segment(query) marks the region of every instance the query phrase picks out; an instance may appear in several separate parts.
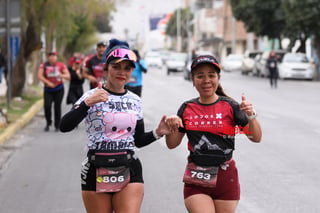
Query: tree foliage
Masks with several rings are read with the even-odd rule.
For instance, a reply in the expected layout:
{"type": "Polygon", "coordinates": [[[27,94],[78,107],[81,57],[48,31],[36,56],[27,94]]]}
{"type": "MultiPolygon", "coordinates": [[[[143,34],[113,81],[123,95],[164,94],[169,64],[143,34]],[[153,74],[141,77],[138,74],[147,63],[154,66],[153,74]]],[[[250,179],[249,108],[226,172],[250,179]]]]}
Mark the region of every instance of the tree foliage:
{"type": "MultiPolygon", "coordinates": [[[[292,0],[288,1],[282,0],[282,4],[286,15],[287,26],[285,31],[290,33],[289,35],[293,38],[297,37],[301,39],[305,40],[310,37],[314,38],[313,39],[313,44],[316,50],[318,58],[320,57],[320,30],[319,32],[320,24],[320,0],[306,0],[302,1],[298,0],[292,0]]],[[[319,72],[315,72],[317,73],[316,79],[319,80],[319,72]]],[[[319,66],[319,63],[316,65],[319,66]]],[[[319,70],[319,67],[316,69],[319,70]]]]}
{"type": "Polygon", "coordinates": [[[31,0],[22,0],[21,3],[22,18],[21,25],[21,42],[18,56],[12,70],[12,97],[21,96],[26,79],[26,70],[25,66],[31,55],[34,51],[38,51],[43,47],[45,52],[53,49],[54,40],[56,42],[56,50],[66,55],[64,56],[69,56],[75,51],[82,51],[91,46],[95,42],[92,38],[95,34],[97,30],[97,17],[104,15],[105,25],[107,29],[110,29],[109,22],[109,14],[114,8],[111,0],[31,0]],[[43,34],[45,38],[45,44],[41,38],[43,34]]]}
{"type": "Polygon", "coordinates": [[[176,37],[177,35],[177,22],[178,10],[180,11],[180,29],[181,35],[183,42],[183,47],[181,48],[186,49],[187,47],[187,43],[188,33],[194,32],[193,31],[193,26],[190,24],[192,19],[193,19],[193,14],[191,13],[189,8],[180,9],[182,8],[178,9],[177,11],[176,9],[174,13],[167,24],[166,30],[166,34],[167,36],[176,37]]]}
{"type": "Polygon", "coordinates": [[[298,51],[302,52],[306,51],[305,45],[306,39],[312,37],[314,46],[316,50],[318,57],[320,56],[320,30],[319,32],[320,24],[320,0],[267,0],[269,1],[261,0],[230,0],[234,16],[239,20],[243,21],[248,31],[253,32],[259,36],[267,36],[270,38],[275,38],[288,37],[293,43],[297,40],[301,40],[301,45],[298,51]]]}
{"type": "Polygon", "coordinates": [[[280,38],[283,29],[285,25],[285,15],[283,10],[281,6],[281,1],[277,0],[230,0],[231,5],[233,13],[236,19],[243,21],[245,24],[247,31],[252,32],[259,36],[267,36],[270,38],[280,38]]]}

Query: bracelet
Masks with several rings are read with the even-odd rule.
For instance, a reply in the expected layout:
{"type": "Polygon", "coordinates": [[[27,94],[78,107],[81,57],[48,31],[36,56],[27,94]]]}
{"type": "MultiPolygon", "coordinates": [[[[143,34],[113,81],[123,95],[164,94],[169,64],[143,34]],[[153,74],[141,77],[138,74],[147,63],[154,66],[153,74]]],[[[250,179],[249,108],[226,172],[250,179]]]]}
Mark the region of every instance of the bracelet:
{"type": "Polygon", "coordinates": [[[257,114],[255,110],[254,109],[252,115],[248,116],[247,115],[248,120],[252,120],[257,117],[257,114]]]}
{"type": "Polygon", "coordinates": [[[156,133],[156,130],[153,130],[152,132],[155,139],[157,140],[161,138],[162,137],[164,137],[162,136],[164,135],[160,136],[156,133]]]}

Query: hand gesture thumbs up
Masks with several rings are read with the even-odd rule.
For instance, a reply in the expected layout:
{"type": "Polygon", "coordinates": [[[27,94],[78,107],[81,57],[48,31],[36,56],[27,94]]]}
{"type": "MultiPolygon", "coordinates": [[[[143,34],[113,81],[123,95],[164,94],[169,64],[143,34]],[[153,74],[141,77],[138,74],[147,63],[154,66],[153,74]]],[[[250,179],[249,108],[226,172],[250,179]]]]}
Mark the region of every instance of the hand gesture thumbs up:
{"type": "Polygon", "coordinates": [[[252,105],[249,101],[248,102],[244,93],[242,93],[240,106],[240,110],[241,110],[247,113],[248,115],[248,113],[251,114],[251,111],[253,110],[253,106],[252,105]]]}
{"type": "Polygon", "coordinates": [[[243,103],[244,102],[246,101],[246,97],[244,93],[243,92],[241,98],[243,103]]]}

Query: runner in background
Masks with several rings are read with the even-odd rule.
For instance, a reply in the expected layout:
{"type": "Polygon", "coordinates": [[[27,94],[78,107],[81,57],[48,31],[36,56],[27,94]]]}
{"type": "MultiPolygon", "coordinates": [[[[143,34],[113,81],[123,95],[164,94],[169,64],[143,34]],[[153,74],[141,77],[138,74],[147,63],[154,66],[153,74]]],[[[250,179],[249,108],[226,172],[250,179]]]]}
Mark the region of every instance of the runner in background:
{"type": "Polygon", "coordinates": [[[49,131],[50,126],[52,125],[52,103],[54,106],[54,126],[56,131],[60,130],[59,129],[59,125],[61,117],[61,105],[64,93],[64,86],[63,79],[70,80],[70,75],[66,65],[63,63],[58,61],[58,54],[55,52],[48,53],[48,57],[47,61],[41,64],[38,71],[38,77],[40,81],[44,83],[44,110],[45,114],[46,124],[44,131],[49,131]]]}
{"type": "Polygon", "coordinates": [[[142,90],[143,78],[142,73],[147,73],[147,67],[145,61],[141,58],[139,53],[138,50],[133,50],[137,57],[137,61],[135,63],[135,68],[131,76],[130,80],[126,85],[127,89],[128,89],[136,94],[140,97],[141,97],[142,90]]]}
{"type": "Polygon", "coordinates": [[[88,79],[90,82],[90,89],[92,89],[98,86],[98,83],[104,80],[103,77],[103,69],[102,58],[105,51],[107,47],[107,43],[104,41],[102,41],[96,44],[96,55],[95,55],[88,60],[86,62],[85,67],[84,78],[88,79]]]}
{"type": "Polygon", "coordinates": [[[72,67],[76,59],[80,59],[82,60],[84,59],[84,55],[83,54],[79,52],[75,52],[72,57],[69,58],[68,63],[68,67],[72,67]]]}
{"type": "Polygon", "coordinates": [[[84,79],[83,74],[82,59],[80,58],[74,58],[73,62],[71,67],[68,68],[71,78],[70,81],[69,88],[66,100],[66,104],[70,104],[74,105],[74,104],[83,94],[83,87],[84,79]]]}

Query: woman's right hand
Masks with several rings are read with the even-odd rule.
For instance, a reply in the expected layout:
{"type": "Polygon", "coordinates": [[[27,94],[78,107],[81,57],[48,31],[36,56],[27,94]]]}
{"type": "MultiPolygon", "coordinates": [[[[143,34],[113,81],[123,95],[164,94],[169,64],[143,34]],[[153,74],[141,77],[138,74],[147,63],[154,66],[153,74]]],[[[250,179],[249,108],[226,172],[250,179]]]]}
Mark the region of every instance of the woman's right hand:
{"type": "Polygon", "coordinates": [[[92,95],[88,97],[84,100],[87,106],[91,106],[97,103],[102,102],[106,102],[108,99],[108,94],[106,90],[102,88],[102,83],[100,82],[99,81],[98,86],[96,90],[92,95]]]}

